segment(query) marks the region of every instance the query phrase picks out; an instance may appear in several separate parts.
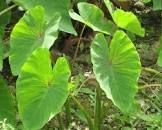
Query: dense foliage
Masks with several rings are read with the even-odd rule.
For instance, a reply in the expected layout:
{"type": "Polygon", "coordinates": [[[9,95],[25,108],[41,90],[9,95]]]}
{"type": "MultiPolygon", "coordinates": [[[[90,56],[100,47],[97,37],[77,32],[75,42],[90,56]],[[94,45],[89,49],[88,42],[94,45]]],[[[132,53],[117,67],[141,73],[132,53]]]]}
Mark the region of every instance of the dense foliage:
{"type": "MultiPolygon", "coordinates": [[[[74,1],[66,0],[18,0],[14,0],[8,4],[6,0],[0,0],[0,69],[2,72],[0,78],[0,130],[19,130],[18,122],[24,125],[19,129],[26,130],[36,130],[41,129],[52,119],[58,118],[60,126],[60,130],[64,127],[59,113],[65,111],[66,119],[66,128],[69,128],[71,121],[71,115],[73,108],[72,103],[76,104],[82,114],[76,114],[87,123],[90,130],[103,130],[102,124],[104,112],[104,105],[107,101],[111,102],[115,105],[114,109],[119,109],[122,114],[130,118],[139,118],[146,121],[151,122],[155,121],[159,128],[162,128],[158,123],[161,121],[162,117],[161,111],[151,116],[146,115],[141,109],[140,99],[136,97],[139,87],[139,79],[143,70],[149,71],[162,78],[162,74],[156,70],[149,68],[143,68],[139,54],[133,39],[135,37],[146,37],[146,32],[139,19],[133,12],[118,7],[113,0],[102,0],[102,6],[83,0],[74,1]],[[91,44],[89,48],[90,56],[90,60],[92,64],[93,74],[80,83],[81,79],[78,73],[79,81],[74,80],[74,66],[83,33],[86,27],[93,33],[89,42],[91,44]],[[61,36],[69,35],[77,37],[80,33],[77,47],[74,56],[72,60],[65,54],[54,59],[52,49],[61,36]],[[90,108],[94,115],[91,115],[76,97],[81,93],[81,87],[91,79],[93,88],[86,88],[83,93],[91,95],[94,101],[93,107],[90,108]],[[23,11],[23,16],[19,18],[14,25],[10,35],[8,36],[5,32],[6,25],[10,23],[12,14],[10,10],[18,7],[23,11]],[[11,82],[5,80],[3,71],[6,67],[11,68],[12,75],[10,77],[14,78],[12,89],[10,88],[11,82]],[[9,49],[6,57],[4,42],[5,37],[9,38],[9,49]],[[72,22],[84,26],[78,31],[72,22]],[[6,66],[6,62],[2,63],[8,58],[10,67],[6,66]]],[[[158,52],[157,65],[162,67],[162,45],[158,44],[157,51],[158,52]]],[[[162,10],[162,0],[153,0],[153,10],[162,10]]],[[[145,0],[144,3],[148,4],[152,0],[145,0]]],[[[159,44],[162,39],[159,38],[159,44]]],[[[145,87],[145,84],[140,88],[145,87]]]]}

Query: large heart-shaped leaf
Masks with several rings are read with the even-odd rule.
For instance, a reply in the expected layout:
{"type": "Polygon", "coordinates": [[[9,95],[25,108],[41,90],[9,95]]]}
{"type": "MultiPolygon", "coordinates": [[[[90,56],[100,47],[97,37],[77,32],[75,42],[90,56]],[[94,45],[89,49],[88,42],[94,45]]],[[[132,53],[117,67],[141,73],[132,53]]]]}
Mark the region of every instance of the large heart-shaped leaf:
{"type": "Polygon", "coordinates": [[[75,34],[76,36],[76,32],[73,27],[69,16],[68,11],[70,7],[70,0],[13,0],[16,2],[24,7],[24,8],[29,9],[34,7],[38,5],[40,5],[44,7],[46,11],[46,13],[47,19],[51,19],[51,17],[53,17],[56,12],[59,12],[60,13],[62,17],[60,25],[60,30],[70,33],[75,34]]]}
{"type": "Polygon", "coordinates": [[[113,18],[114,22],[118,25],[117,26],[121,28],[129,31],[143,37],[145,34],[145,30],[142,28],[140,23],[136,16],[131,12],[127,12],[121,9],[116,9],[118,10],[115,10],[112,16],[113,16],[113,18]]]}
{"type": "Polygon", "coordinates": [[[97,34],[92,44],[91,49],[91,58],[93,65],[93,69],[97,80],[109,99],[111,99],[114,103],[117,106],[124,112],[129,112],[129,111],[134,102],[134,97],[137,91],[137,81],[140,74],[141,67],[139,57],[137,52],[132,42],[131,41],[123,31],[117,31],[114,35],[112,40],[110,44],[109,45],[103,34],[97,34]]]}
{"type": "Polygon", "coordinates": [[[71,10],[69,13],[72,19],[76,20],[85,24],[91,28],[95,31],[101,32],[109,35],[113,33],[116,28],[116,26],[110,21],[105,18],[104,19],[104,14],[101,9],[96,6],[95,5],[84,2],[80,2],[78,5],[78,7],[80,15],[79,15],[71,10]]]}
{"type": "Polygon", "coordinates": [[[25,63],[22,68],[16,84],[17,86],[16,90],[18,103],[19,113],[23,122],[24,126],[29,130],[35,130],[39,129],[60,111],[67,98],[69,93],[68,90],[68,81],[70,74],[70,72],[68,64],[65,58],[59,58],[53,68],[52,69],[50,58],[50,54],[47,48],[38,48],[37,50],[33,52],[33,53],[25,63]]]}
{"type": "Polygon", "coordinates": [[[2,77],[1,75],[0,77],[0,121],[4,121],[6,118],[6,123],[12,125],[13,127],[16,123],[16,112],[14,104],[14,98],[12,97],[10,92],[9,91],[8,87],[6,83],[2,77]]]}
{"type": "Polygon", "coordinates": [[[52,46],[58,35],[58,30],[60,18],[59,14],[56,13],[53,17],[49,22],[46,21],[45,14],[43,7],[39,6],[33,8],[27,12],[26,13],[20,20],[16,25],[13,30],[11,34],[11,38],[10,43],[11,43],[10,56],[9,58],[12,71],[14,75],[15,75],[19,74],[21,67],[29,56],[31,55],[33,51],[39,47],[44,47],[49,48],[52,46]]]}

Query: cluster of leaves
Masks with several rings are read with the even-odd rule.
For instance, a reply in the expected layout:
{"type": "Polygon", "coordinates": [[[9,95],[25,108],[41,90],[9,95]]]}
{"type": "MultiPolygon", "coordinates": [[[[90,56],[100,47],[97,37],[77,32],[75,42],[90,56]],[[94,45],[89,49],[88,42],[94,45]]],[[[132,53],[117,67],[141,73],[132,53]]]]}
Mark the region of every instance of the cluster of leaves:
{"type": "MultiPolygon", "coordinates": [[[[70,79],[71,71],[67,59],[63,57],[58,58],[55,64],[51,65],[50,53],[49,50],[58,37],[58,32],[61,31],[77,35],[75,30],[72,25],[70,18],[80,22],[89,27],[97,33],[93,39],[90,52],[91,52],[91,59],[95,76],[101,88],[109,99],[124,113],[130,114],[138,112],[138,106],[135,97],[138,87],[138,80],[141,70],[141,65],[139,56],[134,45],[131,40],[125,32],[127,31],[143,37],[145,32],[136,16],[131,12],[127,12],[121,9],[112,9],[112,3],[108,0],[103,0],[112,18],[112,21],[105,18],[102,10],[94,4],[90,4],[86,2],[82,2],[78,3],[78,8],[79,14],[75,13],[70,6],[71,5],[70,0],[55,0],[55,2],[52,0],[13,0],[16,4],[23,7],[26,11],[24,15],[13,28],[10,38],[10,46],[9,61],[12,72],[13,75],[18,76],[16,83],[16,102],[14,97],[10,92],[4,79],[0,76],[0,107],[0,118],[0,122],[7,118],[7,123],[15,125],[16,110],[15,107],[17,100],[18,112],[19,116],[26,130],[36,130],[41,128],[51,119],[60,112],[63,106],[71,92],[71,85],[69,79],[70,79]]],[[[8,21],[9,14],[6,13],[1,16],[2,21],[0,21],[0,42],[3,38],[5,25],[8,21]]],[[[2,47],[2,42],[0,45],[0,69],[2,69],[3,54],[2,47]]],[[[0,5],[0,11],[7,7],[5,0],[1,0],[0,5]]],[[[160,56],[159,63],[161,63],[160,56]]]]}

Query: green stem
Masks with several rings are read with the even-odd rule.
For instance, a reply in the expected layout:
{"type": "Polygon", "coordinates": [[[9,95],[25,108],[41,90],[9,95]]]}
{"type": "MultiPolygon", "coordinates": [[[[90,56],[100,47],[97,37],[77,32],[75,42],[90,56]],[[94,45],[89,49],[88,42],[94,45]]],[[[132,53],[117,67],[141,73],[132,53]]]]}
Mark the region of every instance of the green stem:
{"type": "Polygon", "coordinates": [[[84,115],[86,117],[88,125],[89,125],[89,129],[91,130],[95,130],[93,124],[93,122],[89,113],[88,114],[88,110],[87,112],[86,110],[74,96],[71,96],[71,97],[73,100],[77,105],[84,115]]]}
{"type": "Polygon", "coordinates": [[[57,115],[57,119],[60,127],[59,126],[59,130],[64,130],[64,126],[62,121],[60,113],[57,115]]]}
{"type": "Polygon", "coordinates": [[[9,7],[1,11],[0,12],[0,16],[6,13],[17,6],[18,5],[13,4],[15,5],[12,5],[9,7]]]}
{"type": "Polygon", "coordinates": [[[95,130],[100,130],[101,128],[101,123],[102,121],[101,112],[102,114],[101,109],[102,105],[101,104],[101,91],[98,85],[96,88],[96,96],[95,105],[95,109],[94,122],[95,130]]]}
{"type": "Polygon", "coordinates": [[[65,104],[66,118],[67,123],[66,121],[66,126],[68,129],[70,122],[71,124],[71,116],[70,105],[69,100],[68,98],[65,104]]]}

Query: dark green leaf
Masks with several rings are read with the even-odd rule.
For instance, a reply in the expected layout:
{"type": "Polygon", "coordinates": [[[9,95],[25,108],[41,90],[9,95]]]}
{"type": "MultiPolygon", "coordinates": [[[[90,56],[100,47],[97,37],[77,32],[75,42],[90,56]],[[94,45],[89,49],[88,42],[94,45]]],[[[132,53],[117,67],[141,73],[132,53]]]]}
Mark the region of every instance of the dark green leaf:
{"type": "MultiPolygon", "coordinates": [[[[9,20],[10,16],[10,12],[8,12],[0,16],[0,70],[2,70],[3,64],[3,48],[2,50],[3,46],[3,43],[2,42],[4,34],[5,27],[9,20]]],[[[0,0],[0,11],[1,11],[7,8],[7,5],[5,0],[0,0]]]]}
{"type": "Polygon", "coordinates": [[[0,77],[0,121],[4,121],[4,119],[6,119],[6,123],[12,125],[13,127],[16,123],[16,112],[14,104],[14,99],[11,95],[11,93],[10,93],[7,85],[6,84],[6,83],[2,77],[1,75],[0,77]]]}

